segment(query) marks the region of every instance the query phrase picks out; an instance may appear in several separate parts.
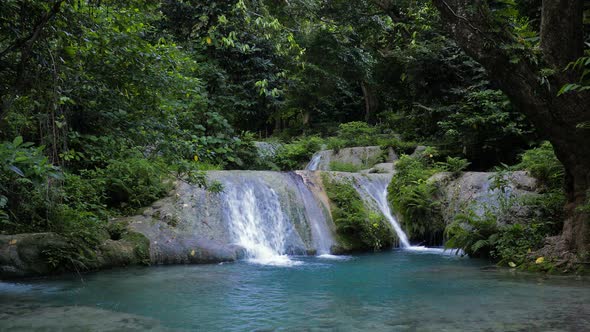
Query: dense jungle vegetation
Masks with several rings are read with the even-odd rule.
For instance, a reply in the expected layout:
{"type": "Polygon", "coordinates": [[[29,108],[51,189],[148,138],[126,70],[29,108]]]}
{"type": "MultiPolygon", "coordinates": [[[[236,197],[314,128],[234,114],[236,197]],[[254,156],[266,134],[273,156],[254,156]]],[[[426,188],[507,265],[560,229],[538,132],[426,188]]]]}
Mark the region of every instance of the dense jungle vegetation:
{"type": "Polygon", "coordinates": [[[590,9],[580,0],[448,0],[332,0],[234,0],[230,1],[162,0],[47,0],[3,0],[0,5],[0,231],[4,234],[52,231],[69,237],[78,247],[91,248],[105,234],[110,217],[131,214],[168,193],[175,178],[220,191],[218,184],[208,182],[203,171],[214,169],[262,169],[289,170],[301,168],[315,152],[323,148],[376,145],[393,148],[400,154],[411,154],[418,145],[429,146],[428,158],[402,156],[396,186],[403,189],[391,201],[417,235],[430,227],[419,223],[437,207],[403,203],[415,196],[428,202],[433,190],[424,181],[437,171],[528,170],[543,182],[547,193],[537,205],[549,212],[529,226],[496,227],[495,219],[462,216],[477,231],[476,239],[454,223],[448,233],[456,245],[506,263],[517,263],[529,249],[540,249],[546,236],[562,234],[569,252],[586,256],[590,244],[587,191],[590,186],[590,9]],[[283,142],[273,160],[259,158],[254,141],[283,142]]]}

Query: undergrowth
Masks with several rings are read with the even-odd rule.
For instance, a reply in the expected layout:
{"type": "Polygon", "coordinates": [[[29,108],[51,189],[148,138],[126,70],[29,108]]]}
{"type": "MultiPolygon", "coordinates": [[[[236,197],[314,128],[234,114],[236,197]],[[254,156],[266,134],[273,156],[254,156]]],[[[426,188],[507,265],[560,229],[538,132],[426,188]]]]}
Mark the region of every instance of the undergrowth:
{"type": "Polygon", "coordinates": [[[360,250],[379,250],[387,247],[391,247],[393,243],[393,234],[386,222],[382,214],[368,210],[352,183],[340,181],[336,181],[332,179],[326,174],[322,174],[322,180],[328,196],[331,202],[332,215],[336,228],[338,236],[347,249],[351,251],[360,250]]]}

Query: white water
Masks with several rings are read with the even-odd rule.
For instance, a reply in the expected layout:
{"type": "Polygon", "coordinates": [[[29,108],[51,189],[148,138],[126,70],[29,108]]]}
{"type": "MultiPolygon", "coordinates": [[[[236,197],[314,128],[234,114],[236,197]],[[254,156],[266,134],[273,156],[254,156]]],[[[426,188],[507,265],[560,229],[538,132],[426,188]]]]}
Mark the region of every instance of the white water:
{"type": "Polygon", "coordinates": [[[224,191],[226,206],[225,211],[229,224],[231,237],[235,243],[245,248],[248,261],[255,263],[267,265],[295,265],[301,262],[292,261],[287,255],[288,235],[296,233],[291,224],[282,210],[278,194],[262,182],[254,181],[239,183],[224,183],[224,191]]]}
{"type": "Polygon", "coordinates": [[[373,175],[370,177],[362,176],[357,178],[360,189],[370,195],[383,214],[390,223],[399,238],[400,243],[400,247],[404,250],[427,253],[435,253],[445,255],[462,255],[463,251],[459,249],[434,248],[422,246],[412,246],[409,241],[406,233],[405,233],[392,212],[387,199],[387,190],[390,180],[389,176],[381,175],[373,175]]]}
{"type": "Polygon", "coordinates": [[[331,253],[331,248],[334,244],[334,240],[332,236],[332,233],[328,225],[328,219],[318,200],[313,195],[313,194],[304,182],[304,178],[298,175],[295,181],[303,202],[305,210],[305,216],[311,229],[314,246],[316,250],[317,255],[327,255],[331,253]]]}
{"type": "Polygon", "coordinates": [[[305,170],[314,171],[318,170],[318,167],[322,158],[322,156],[321,152],[317,152],[319,153],[314,154],[311,160],[307,166],[306,166],[305,170]]]}
{"type": "Polygon", "coordinates": [[[360,189],[370,195],[380,210],[392,226],[400,242],[400,246],[405,249],[412,248],[406,234],[401,227],[392,213],[387,200],[387,189],[390,178],[387,176],[382,176],[374,175],[370,177],[362,176],[357,178],[360,189]]]}

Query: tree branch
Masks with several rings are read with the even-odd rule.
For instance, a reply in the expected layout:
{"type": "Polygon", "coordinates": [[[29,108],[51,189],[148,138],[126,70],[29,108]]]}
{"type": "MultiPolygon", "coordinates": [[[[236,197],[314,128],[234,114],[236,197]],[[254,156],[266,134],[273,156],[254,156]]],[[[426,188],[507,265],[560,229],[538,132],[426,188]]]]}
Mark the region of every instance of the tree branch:
{"type": "Polygon", "coordinates": [[[66,0],[60,0],[53,4],[50,10],[44,14],[41,18],[35,25],[32,32],[28,35],[20,39],[18,39],[11,45],[10,45],[4,50],[0,54],[0,59],[9,53],[17,49],[26,47],[29,48],[32,46],[39,37],[42,31],[46,25],[60,10],[62,5],[66,0]]]}

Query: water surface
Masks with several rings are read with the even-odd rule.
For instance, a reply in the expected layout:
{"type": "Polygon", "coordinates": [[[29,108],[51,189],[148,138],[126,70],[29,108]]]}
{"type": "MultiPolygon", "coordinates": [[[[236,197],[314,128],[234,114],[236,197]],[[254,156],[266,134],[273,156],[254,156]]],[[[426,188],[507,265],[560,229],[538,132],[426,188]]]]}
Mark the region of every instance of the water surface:
{"type": "Polygon", "coordinates": [[[60,279],[30,281],[18,283],[0,283],[0,330],[21,331],[134,331],[155,330],[206,331],[447,331],[590,331],[590,283],[586,280],[513,274],[506,270],[487,269],[484,262],[430,253],[394,251],[386,253],[356,256],[344,259],[297,257],[291,259],[302,263],[288,267],[259,265],[245,262],[217,265],[152,267],[108,271],[68,280],[60,279]]]}

